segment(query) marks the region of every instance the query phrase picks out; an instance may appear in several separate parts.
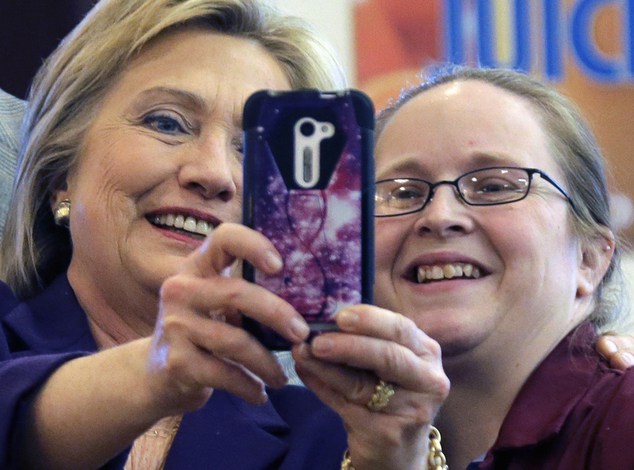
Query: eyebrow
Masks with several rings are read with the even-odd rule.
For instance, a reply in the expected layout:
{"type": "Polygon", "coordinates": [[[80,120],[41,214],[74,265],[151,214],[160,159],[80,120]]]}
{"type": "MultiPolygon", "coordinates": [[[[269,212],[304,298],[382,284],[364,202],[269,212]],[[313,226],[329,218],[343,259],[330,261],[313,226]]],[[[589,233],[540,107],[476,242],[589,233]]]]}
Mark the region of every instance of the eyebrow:
{"type": "MultiPolygon", "coordinates": [[[[513,161],[507,154],[497,153],[476,152],[471,157],[467,163],[467,169],[464,171],[468,171],[491,166],[517,166],[520,164],[513,161]]],[[[396,164],[389,164],[380,173],[402,173],[404,176],[413,173],[429,173],[428,165],[420,160],[416,155],[412,157],[396,162],[396,164]]]]}
{"type": "MultiPolygon", "coordinates": [[[[135,98],[128,109],[136,113],[149,101],[154,100],[160,101],[164,104],[169,103],[181,105],[194,112],[205,114],[211,114],[214,112],[213,105],[200,95],[183,89],[163,86],[157,86],[140,92],[135,98]]],[[[233,123],[237,128],[241,128],[242,124],[242,108],[238,114],[233,113],[233,123]]]]}
{"type": "Polygon", "coordinates": [[[138,94],[132,102],[131,109],[135,109],[146,104],[148,100],[168,99],[173,102],[179,104],[196,111],[205,111],[209,108],[207,103],[200,95],[181,89],[161,86],[144,90],[138,94]]]}

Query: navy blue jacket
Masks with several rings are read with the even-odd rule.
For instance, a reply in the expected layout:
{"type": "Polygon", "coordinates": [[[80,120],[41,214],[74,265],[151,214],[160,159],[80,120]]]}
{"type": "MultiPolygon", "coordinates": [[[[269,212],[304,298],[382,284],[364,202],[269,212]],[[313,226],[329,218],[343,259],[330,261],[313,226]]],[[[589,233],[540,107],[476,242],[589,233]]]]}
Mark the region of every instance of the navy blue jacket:
{"type": "MultiPolygon", "coordinates": [[[[235,396],[220,390],[215,391],[209,401],[202,409],[184,416],[167,460],[166,469],[202,469],[211,468],[223,470],[276,469],[338,469],[346,444],[346,435],[339,417],[319,401],[311,391],[299,386],[287,386],[278,390],[268,390],[270,400],[263,406],[253,406],[235,396]]],[[[18,301],[8,287],[0,282],[0,469],[11,469],[15,448],[12,442],[20,428],[25,423],[34,393],[55,369],[71,359],[97,350],[85,316],[65,276],[61,276],[41,294],[25,302],[18,301]]],[[[122,469],[127,457],[127,450],[111,461],[104,469],[122,469]]]]}

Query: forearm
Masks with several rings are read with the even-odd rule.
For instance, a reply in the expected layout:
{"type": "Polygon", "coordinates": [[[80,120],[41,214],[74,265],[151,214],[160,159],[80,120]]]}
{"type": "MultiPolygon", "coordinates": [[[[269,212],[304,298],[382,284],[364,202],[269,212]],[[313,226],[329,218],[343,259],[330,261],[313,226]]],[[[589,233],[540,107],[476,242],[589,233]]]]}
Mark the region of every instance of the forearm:
{"type": "Polygon", "coordinates": [[[23,458],[22,464],[27,468],[87,469],[100,467],[131,444],[134,439],[161,416],[161,412],[148,389],[145,370],[145,361],[150,341],[144,339],[95,354],[73,360],[59,368],[43,386],[34,402],[28,427],[19,439],[21,452],[15,453],[23,458]]]}

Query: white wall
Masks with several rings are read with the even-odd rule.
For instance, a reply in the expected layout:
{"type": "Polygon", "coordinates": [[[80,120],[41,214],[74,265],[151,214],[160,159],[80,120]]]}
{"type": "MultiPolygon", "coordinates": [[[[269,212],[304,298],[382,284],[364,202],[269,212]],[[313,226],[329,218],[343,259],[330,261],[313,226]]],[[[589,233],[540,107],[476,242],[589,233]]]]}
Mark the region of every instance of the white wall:
{"type": "Polygon", "coordinates": [[[355,84],[355,68],[353,14],[353,5],[360,0],[266,0],[271,4],[285,12],[305,19],[315,26],[316,30],[330,43],[338,56],[350,83],[355,84]]]}

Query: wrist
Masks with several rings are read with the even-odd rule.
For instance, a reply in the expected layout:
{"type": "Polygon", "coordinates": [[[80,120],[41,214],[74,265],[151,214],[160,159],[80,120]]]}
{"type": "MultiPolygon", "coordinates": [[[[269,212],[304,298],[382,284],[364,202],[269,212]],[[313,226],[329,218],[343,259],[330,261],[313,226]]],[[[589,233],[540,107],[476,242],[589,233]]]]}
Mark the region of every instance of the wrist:
{"type": "MultiPolygon", "coordinates": [[[[427,470],[448,470],[445,456],[442,450],[441,439],[441,435],[437,428],[432,425],[430,429],[428,440],[428,445],[427,470]]],[[[341,464],[341,470],[357,470],[354,466],[348,449],[345,450],[341,464]]]]}

